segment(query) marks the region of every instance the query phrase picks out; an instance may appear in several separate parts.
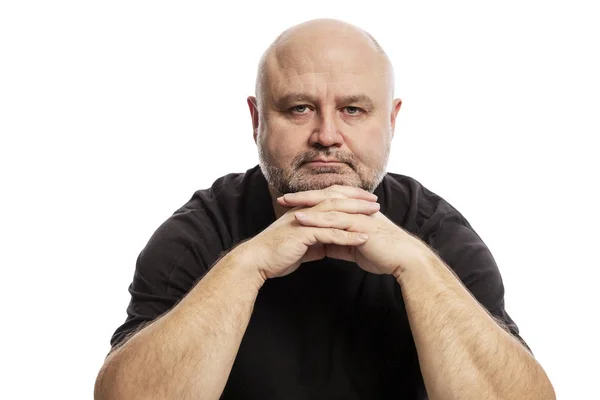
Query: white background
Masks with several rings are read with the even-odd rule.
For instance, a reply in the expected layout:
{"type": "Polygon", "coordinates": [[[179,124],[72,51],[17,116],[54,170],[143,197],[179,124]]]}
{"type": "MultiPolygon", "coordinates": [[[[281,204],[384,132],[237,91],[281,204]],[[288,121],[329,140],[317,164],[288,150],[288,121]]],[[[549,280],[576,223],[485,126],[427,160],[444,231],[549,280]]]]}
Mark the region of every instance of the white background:
{"type": "Polygon", "coordinates": [[[598,288],[598,147],[600,98],[599,17],[593,1],[413,2],[320,1],[225,3],[130,1],[4,1],[0,7],[0,171],[1,175],[0,242],[2,277],[2,342],[0,399],[91,399],[95,377],[109,349],[109,337],[124,320],[135,259],[156,227],[199,190],[226,173],[244,171],[258,163],[245,97],[254,94],[255,67],[262,52],[282,29],[314,17],[338,17],[370,31],[387,51],[396,67],[398,97],[403,99],[388,171],[412,176],[461,211],[492,250],[504,278],[507,310],[552,380],[559,399],[598,399],[598,288]]]}

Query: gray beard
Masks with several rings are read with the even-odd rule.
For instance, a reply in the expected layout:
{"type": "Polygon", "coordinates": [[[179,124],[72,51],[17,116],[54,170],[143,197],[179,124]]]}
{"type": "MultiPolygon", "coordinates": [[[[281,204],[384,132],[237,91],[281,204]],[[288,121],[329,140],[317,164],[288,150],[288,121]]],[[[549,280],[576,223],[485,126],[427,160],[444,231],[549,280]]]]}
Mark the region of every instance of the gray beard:
{"type": "Polygon", "coordinates": [[[281,168],[271,163],[259,136],[258,146],[259,164],[262,172],[270,186],[274,188],[279,194],[292,193],[310,190],[320,190],[336,184],[354,186],[372,193],[384,178],[389,155],[389,147],[386,153],[381,168],[369,170],[360,167],[356,158],[352,155],[331,152],[328,148],[323,150],[312,149],[296,157],[289,168],[281,168]],[[346,173],[339,173],[339,166],[331,167],[324,166],[312,169],[313,174],[297,172],[303,165],[318,156],[332,157],[332,155],[337,159],[347,164],[349,168],[344,168],[346,173]],[[323,179],[319,179],[319,175],[323,175],[323,179]],[[334,173],[338,176],[330,176],[334,173]]]}

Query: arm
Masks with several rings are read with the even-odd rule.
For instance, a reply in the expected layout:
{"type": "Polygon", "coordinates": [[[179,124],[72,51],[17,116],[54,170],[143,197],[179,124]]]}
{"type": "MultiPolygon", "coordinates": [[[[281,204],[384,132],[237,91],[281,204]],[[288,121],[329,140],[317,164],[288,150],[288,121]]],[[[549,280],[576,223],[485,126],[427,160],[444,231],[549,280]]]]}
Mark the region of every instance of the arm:
{"type": "Polygon", "coordinates": [[[264,281],[256,269],[244,262],[245,251],[242,244],[221,259],[200,281],[179,304],[170,311],[137,333],[123,345],[109,355],[97,378],[94,398],[99,399],[154,399],[158,398],[197,399],[218,399],[224,388],[248,323],[258,291],[264,281]]]}
{"type": "MultiPolygon", "coordinates": [[[[380,213],[369,216],[335,213],[312,210],[305,215],[296,217],[302,225],[365,232],[369,234],[369,241],[353,248],[326,245],[327,256],[355,262],[366,271],[379,274],[392,274],[400,285],[426,388],[431,400],[512,399],[535,400],[551,400],[556,398],[552,385],[541,366],[516,336],[501,328],[493,317],[478,302],[441,258],[416,236],[408,233],[380,213]]],[[[499,273],[488,250],[473,231],[463,224],[461,232],[453,225],[460,216],[455,215],[442,223],[446,234],[437,235],[437,249],[442,248],[447,259],[452,259],[455,270],[459,270],[477,298],[484,299],[491,311],[503,311],[503,289],[499,273]],[[472,266],[477,268],[478,274],[473,274],[472,266]]],[[[326,191],[282,196],[278,201],[285,207],[317,204],[330,196],[326,191]]]]}
{"type": "MultiPolygon", "coordinates": [[[[332,229],[310,228],[299,226],[292,214],[285,214],[254,238],[238,246],[217,263],[183,299],[177,306],[138,332],[108,356],[98,376],[95,389],[96,400],[145,399],[217,399],[223,392],[250,318],[251,312],[260,288],[266,279],[286,275],[298,268],[301,263],[325,258],[324,247],[316,244],[333,244],[341,246],[354,246],[364,243],[366,239],[359,234],[332,229]]],[[[371,206],[372,200],[371,195],[358,189],[352,189],[352,193],[367,200],[345,199],[338,202],[320,205],[314,208],[327,210],[335,207],[341,211],[370,215],[377,211],[371,206]]]]}
{"type": "Polygon", "coordinates": [[[517,339],[499,326],[496,322],[468,291],[440,258],[428,250],[418,262],[406,267],[403,272],[395,275],[401,287],[418,355],[420,367],[430,400],[477,399],[556,399],[554,390],[544,371],[535,359],[517,339]]]}

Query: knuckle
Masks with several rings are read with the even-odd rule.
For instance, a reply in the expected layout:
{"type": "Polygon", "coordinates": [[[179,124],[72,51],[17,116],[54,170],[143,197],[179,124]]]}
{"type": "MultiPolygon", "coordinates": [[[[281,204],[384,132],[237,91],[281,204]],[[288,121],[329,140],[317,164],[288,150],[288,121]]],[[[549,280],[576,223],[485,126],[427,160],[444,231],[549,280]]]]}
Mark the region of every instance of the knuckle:
{"type": "Polygon", "coordinates": [[[356,240],[358,237],[359,233],[357,232],[346,232],[347,239],[350,240],[356,240]]]}
{"type": "Polygon", "coordinates": [[[341,197],[337,197],[337,196],[335,197],[330,199],[330,205],[334,208],[340,208],[343,204],[344,199],[341,197]]]}
{"type": "Polygon", "coordinates": [[[325,189],[325,194],[326,193],[328,197],[345,197],[344,194],[344,188],[340,185],[333,185],[325,189]]]}
{"type": "Polygon", "coordinates": [[[340,237],[342,232],[339,230],[334,228],[330,228],[329,230],[331,235],[334,237],[340,237]]]}
{"type": "Polygon", "coordinates": [[[327,212],[326,214],[325,212],[324,218],[325,220],[330,222],[334,221],[339,218],[339,216],[337,212],[327,212]]]}
{"type": "Polygon", "coordinates": [[[319,207],[319,209],[328,210],[330,210],[334,208],[334,206],[332,200],[334,199],[330,198],[328,198],[324,200],[318,205],[319,207]]]}
{"type": "Polygon", "coordinates": [[[361,200],[361,201],[360,205],[364,208],[367,208],[368,210],[372,210],[372,207],[377,206],[381,207],[380,206],[380,204],[372,202],[372,201],[365,200],[361,200]]]}

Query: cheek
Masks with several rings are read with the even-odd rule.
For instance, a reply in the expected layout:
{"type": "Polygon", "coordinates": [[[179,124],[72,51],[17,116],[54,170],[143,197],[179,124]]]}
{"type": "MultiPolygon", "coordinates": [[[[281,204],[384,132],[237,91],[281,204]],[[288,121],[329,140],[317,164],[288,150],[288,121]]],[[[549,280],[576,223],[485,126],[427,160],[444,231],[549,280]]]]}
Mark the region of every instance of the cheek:
{"type": "Polygon", "coordinates": [[[273,125],[267,126],[264,132],[266,140],[265,141],[266,148],[273,162],[281,166],[285,166],[291,164],[292,160],[300,154],[301,152],[306,150],[305,140],[300,132],[295,132],[288,127],[273,125]]]}
{"type": "Polygon", "coordinates": [[[345,140],[349,148],[360,161],[366,164],[370,164],[377,163],[385,154],[389,147],[389,135],[386,131],[381,129],[381,127],[376,127],[378,128],[367,129],[357,132],[353,135],[349,135],[345,140]]]}

